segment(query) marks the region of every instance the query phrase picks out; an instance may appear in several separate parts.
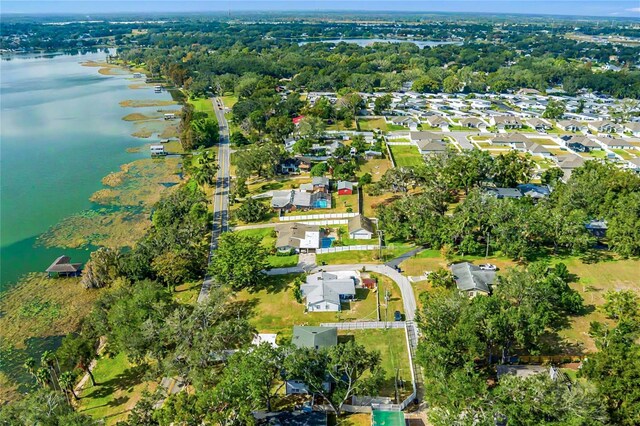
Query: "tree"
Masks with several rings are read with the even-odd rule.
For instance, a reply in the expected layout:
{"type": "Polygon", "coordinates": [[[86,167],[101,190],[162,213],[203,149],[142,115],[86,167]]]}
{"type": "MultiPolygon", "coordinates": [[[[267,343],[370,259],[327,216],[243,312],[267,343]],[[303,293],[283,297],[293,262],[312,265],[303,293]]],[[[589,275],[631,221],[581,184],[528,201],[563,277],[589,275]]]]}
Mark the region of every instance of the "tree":
{"type": "Polygon", "coordinates": [[[428,277],[429,281],[433,287],[451,288],[455,286],[455,281],[453,275],[450,271],[446,269],[441,268],[430,273],[428,277]]]}
{"type": "Polygon", "coordinates": [[[75,378],[72,373],[67,371],[61,374],[59,382],[61,387],[65,393],[69,392],[75,400],[78,400],[79,398],[75,392],[74,388],[75,384],[75,378]]]}
{"type": "Polygon", "coordinates": [[[541,183],[553,187],[562,179],[564,175],[564,171],[558,167],[551,167],[543,172],[541,178],[541,183]]]}
{"type": "Polygon", "coordinates": [[[230,142],[232,145],[239,146],[245,146],[250,144],[251,143],[247,137],[241,132],[239,131],[235,131],[237,132],[232,133],[230,137],[230,142]]]}
{"type": "Polygon", "coordinates": [[[455,93],[460,91],[462,87],[461,83],[455,75],[450,75],[443,80],[443,90],[448,93],[455,93]]]}
{"type": "Polygon", "coordinates": [[[120,256],[118,251],[103,247],[91,253],[90,258],[83,269],[81,283],[86,289],[95,288],[102,288],[111,284],[120,274],[120,256]]]}
{"type": "Polygon", "coordinates": [[[84,372],[89,375],[92,385],[96,385],[95,378],[91,370],[90,365],[95,356],[95,351],[93,342],[89,339],[80,335],[73,334],[69,334],[63,338],[61,345],[56,352],[56,353],[62,364],[72,368],[78,367],[84,372]]]}
{"type": "Polygon", "coordinates": [[[311,168],[310,172],[311,176],[323,176],[329,171],[329,167],[326,162],[321,162],[316,164],[311,168]]]}
{"type": "Polygon", "coordinates": [[[235,214],[236,214],[237,218],[244,222],[249,223],[253,223],[258,222],[262,220],[269,209],[261,202],[253,198],[249,198],[245,200],[235,214]]]}
{"type": "Polygon", "coordinates": [[[165,285],[173,291],[175,291],[176,286],[177,286],[196,277],[191,274],[190,267],[191,262],[188,257],[183,253],[171,250],[167,250],[167,251],[154,258],[151,265],[158,279],[165,285]]]}
{"type": "Polygon", "coordinates": [[[313,142],[317,142],[325,136],[326,125],[321,118],[313,116],[305,116],[298,125],[297,132],[301,139],[308,139],[313,142]]]}
{"type": "Polygon", "coordinates": [[[357,166],[354,162],[350,161],[337,165],[333,170],[332,175],[334,179],[343,180],[348,180],[352,179],[355,175],[356,170],[357,166]]]}
{"type": "Polygon", "coordinates": [[[621,321],[640,321],[640,297],[634,292],[630,290],[622,290],[618,291],[607,291],[604,296],[605,298],[605,302],[602,308],[609,318],[621,321]]]}
{"type": "Polygon", "coordinates": [[[365,173],[359,178],[358,182],[360,187],[362,187],[371,183],[372,183],[372,175],[369,173],[365,173]]]}
{"type": "Polygon", "coordinates": [[[234,410],[249,413],[256,410],[265,410],[272,412],[272,403],[279,390],[284,384],[281,379],[285,354],[282,348],[273,346],[268,343],[263,343],[255,348],[237,352],[228,361],[219,384],[214,392],[214,398],[220,406],[233,406],[234,410]],[[237,390],[240,394],[236,395],[237,390]]]}
{"type": "Polygon", "coordinates": [[[392,103],[392,97],[389,93],[375,98],[374,103],[374,108],[373,110],[374,114],[379,115],[383,114],[383,112],[389,109],[392,103]]]}
{"type": "Polygon", "coordinates": [[[518,184],[530,182],[533,175],[534,165],[530,155],[523,157],[516,151],[512,150],[505,154],[501,154],[495,158],[492,173],[492,177],[497,187],[514,187],[518,184]]]}
{"type": "Polygon", "coordinates": [[[561,119],[564,115],[566,108],[565,104],[563,102],[550,99],[547,104],[545,111],[543,113],[543,118],[561,119]]]}
{"type": "Polygon", "coordinates": [[[412,86],[412,90],[421,93],[437,93],[440,89],[440,83],[431,77],[427,76],[418,78],[414,81],[412,86]]]}
{"type": "Polygon", "coordinates": [[[218,282],[231,288],[236,291],[245,288],[254,288],[259,285],[264,276],[263,271],[268,268],[267,257],[267,250],[261,243],[261,239],[231,232],[222,234],[218,242],[218,247],[212,256],[209,271],[218,282]]]}
{"type": "Polygon", "coordinates": [[[317,350],[310,348],[301,348],[289,353],[284,362],[287,379],[294,379],[299,380],[306,384],[310,391],[324,398],[331,406],[338,416],[340,416],[343,404],[354,394],[370,394],[377,391],[381,384],[382,372],[380,368],[380,354],[376,352],[370,352],[363,346],[352,341],[322,350],[317,350]],[[324,385],[328,374],[332,378],[333,385],[331,392],[327,392],[324,385]]]}
{"type": "Polygon", "coordinates": [[[292,121],[289,117],[283,116],[275,116],[268,119],[266,123],[266,129],[269,134],[274,142],[280,143],[284,143],[286,137],[290,135],[294,131],[295,127],[292,121]]]}
{"type": "Polygon", "coordinates": [[[246,178],[237,178],[235,182],[235,190],[234,192],[237,197],[241,198],[245,198],[249,193],[249,191],[246,182],[246,178]]]}
{"type": "Polygon", "coordinates": [[[19,400],[7,405],[0,406],[0,424],[5,425],[32,425],[55,426],[95,426],[99,423],[86,414],[75,412],[72,406],[70,406],[63,395],[59,392],[55,392],[44,389],[40,389],[27,394],[19,400]]]}
{"type": "Polygon", "coordinates": [[[607,236],[610,247],[623,257],[640,256],[640,190],[625,197],[620,198],[616,204],[616,207],[612,216],[608,223],[607,236]]]}
{"type": "Polygon", "coordinates": [[[200,186],[211,185],[215,182],[218,166],[215,160],[215,154],[211,151],[203,151],[196,161],[196,165],[193,169],[192,174],[194,179],[200,186]]]}

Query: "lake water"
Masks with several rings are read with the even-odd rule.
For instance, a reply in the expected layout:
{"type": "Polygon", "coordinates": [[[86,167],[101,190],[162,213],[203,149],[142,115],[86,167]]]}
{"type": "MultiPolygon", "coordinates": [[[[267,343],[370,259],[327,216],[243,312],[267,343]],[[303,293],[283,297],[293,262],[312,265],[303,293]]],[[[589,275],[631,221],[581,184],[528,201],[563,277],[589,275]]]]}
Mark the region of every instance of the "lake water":
{"type": "MultiPolygon", "coordinates": [[[[0,129],[0,292],[7,289],[25,273],[45,270],[55,258],[63,254],[71,256],[73,261],[84,262],[88,257],[90,251],[34,247],[37,237],[64,218],[95,206],[88,199],[93,192],[102,188],[101,179],[111,172],[118,170],[120,165],[149,155],[145,152],[135,154],[126,152],[127,148],[138,147],[147,142],[131,136],[133,124],[120,119],[134,109],[120,107],[118,102],[128,99],[171,99],[169,93],[155,94],[152,89],[129,89],[131,75],[105,76],[98,73],[99,68],[81,66],[80,62],[91,60],[100,61],[105,59],[104,52],[80,55],[15,56],[8,60],[3,57],[0,63],[1,124],[0,129]]],[[[136,108],[135,112],[144,112],[145,108],[136,108]]]]}
{"type": "Polygon", "coordinates": [[[318,42],[336,44],[342,42],[356,44],[362,47],[370,46],[376,43],[413,43],[421,49],[434,46],[451,44],[462,45],[462,42],[429,41],[422,41],[402,39],[382,39],[378,38],[370,39],[364,39],[350,38],[348,39],[338,39],[320,40],[300,42],[298,44],[302,46],[309,43],[318,42]]]}

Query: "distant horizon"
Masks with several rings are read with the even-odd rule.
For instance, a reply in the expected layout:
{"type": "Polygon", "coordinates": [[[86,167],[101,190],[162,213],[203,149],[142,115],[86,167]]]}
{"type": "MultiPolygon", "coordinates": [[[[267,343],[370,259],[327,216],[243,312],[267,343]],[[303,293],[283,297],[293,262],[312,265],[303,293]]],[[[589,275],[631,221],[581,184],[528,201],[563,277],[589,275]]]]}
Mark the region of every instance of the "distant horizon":
{"type": "Polygon", "coordinates": [[[122,1],[88,0],[80,1],[10,0],[3,1],[0,7],[0,15],[66,16],[87,15],[147,14],[152,15],[167,13],[176,15],[230,13],[359,13],[452,14],[510,15],[533,16],[553,16],[610,19],[617,18],[636,18],[640,20],[640,1],[604,1],[600,0],[588,1],[555,1],[541,0],[535,1],[481,0],[477,1],[461,0],[442,2],[419,0],[396,2],[374,0],[370,1],[351,0],[339,1],[332,0],[300,1],[283,0],[269,1],[258,1],[226,0],[214,2],[210,1],[140,1],[136,2],[122,1]]]}

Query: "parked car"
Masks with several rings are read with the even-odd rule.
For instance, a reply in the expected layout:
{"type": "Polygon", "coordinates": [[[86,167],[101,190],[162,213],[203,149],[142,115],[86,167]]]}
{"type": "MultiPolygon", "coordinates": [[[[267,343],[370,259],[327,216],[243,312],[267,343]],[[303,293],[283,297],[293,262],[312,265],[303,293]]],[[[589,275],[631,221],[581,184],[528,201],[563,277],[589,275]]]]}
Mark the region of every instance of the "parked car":
{"type": "Polygon", "coordinates": [[[483,264],[479,265],[479,267],[481,270],[492,271],[497,271],[497,269],[496,265],[490,264],[486,263],[488,264],[483,264]]]}
{"type": "Polygon", "coordinates": [[[400,311],[395,311],[394,314],[394,321],[402,321],[402,315],[400,311]]]}

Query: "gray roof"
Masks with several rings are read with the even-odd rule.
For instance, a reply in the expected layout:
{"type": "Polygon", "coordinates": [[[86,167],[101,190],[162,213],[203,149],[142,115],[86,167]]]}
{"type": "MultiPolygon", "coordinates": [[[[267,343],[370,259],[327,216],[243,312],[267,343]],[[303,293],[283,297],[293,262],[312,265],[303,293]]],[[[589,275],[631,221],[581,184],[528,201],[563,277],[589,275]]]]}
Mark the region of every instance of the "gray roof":
{"type": "Polygon", "coordinates": [[[447,120],[440,116],[437,115],[427,116],[426,121],[432,126],[439,126],[443,124],[444,124],[448,125],[449,123],[447,120]]]}
{"type": "Polygon", "coordinates": [[[522,198],[523,194],[518,188],[507,188],[495,187],[497,188],[489,187],[491,188],[486,188],[486,192],[489,194],[501,199],[502,198],[522,198]]]}
{"type": "Polygon", "coordinates": [[[521,120],[517,117],[511,116],[506,116],[502,115],[504,116],[494,116],[493,119],[496,124],[514,125],[521,124],[521,120]]]}
{"type": "Polygon", "coordinates": [[[59,257],[51,264],[49,268],[46,269],[46,272],[65,273],[72,273],[76,272],[80,270],[81,263],[70,263],[70,257],[64,255],[59,257]]]}
{"type": "Polygon", "coordinates": [[[293,191],[293,195],[292,204],[296,206],[305,207],[310,207],[312,204],[312,194],[308,192],[304,191],[293,191]]]}
{"type": "Polygon", "coordinates": [[[318,349],[331,347],[337,345],[337,328],[333,327],[296,326],[294,326],[293,331],[292,344],[299,348],[311,348],[318,349]]]}
{"type": "Polygon", "coordinates": [[[479,267],[467,262],[460,263],[451,265],[451,271],[454,276],[458,289],[462,291],[481,291],[487,293],[491,292],[490,286],[494,283],[496,272],[481,270],[479,267]]]}
{"type": "Polygon", "coordinates": [[[428,142],[435,141],[442,141],[443,137],[440,135],[432,132],[424,131],[411,131],[410,134],[411,141],[415,142],[424,141],[428,142]]]}
{"type": "Polygon", "coordinates": [[[506,144],[519,143],[524,144],[531,141],[527,137],[519,133],[501,133],[491,139],[492,144],[506,144]]]}
{"type": "Polygon", "coordinates": [[[543,198],[550,195],[551,191],[549,186],[545,185],[527,184],[522,184],[517,187],[523,195],[528,196],[534,198],[543,198]]]}
{"type": "Polygon", "coordinates": [[[472,124],[476,126],[481,125],[485,125],[486,127],[486,123],[480,119],[476,117],[466,117],[468,118],[463,118],[459,121],[461,125],[465,125],[472,124]]]}
{"type": "Polygon", "coordinates": [[[431,152],[442,152],[446,151],[446,145],[444,142],[440,141],[418,140],[416,143],[420,151],[431,152]]]}
{"type": "Polygon", "coordinates": [[[543,146],[535,142],[529,141],[528,141],[524,143],[525,148],[530,152],[535,154],[536,153],[550,154],[551,152],[543,146]]]}
{"type": "Polygon", "coordinates": [[[358,215],[353,217],[348,220],[348,229],[349,233],[356,232],[360,230],[364,230],[368,231],[372,233],[374,232],[374,225],[370,219],[362,215],[358,215]]]}
{"type": "Polygon", "coordinates": [[[340,305],[340,296],[353,296],[356,294],[355,287],[355,279],[340,277],[334,274],[326,272],[320,272],[308,276],[305,283],[300,287],[304,297],[307,299],[307,304],[310,305],[321,302],[329,302],[340,305]]]}
{"type": "Polygon", "coordinates": [[[289,190],[277,190],[272,192],[272,199],[271,206],[274,208],[282,208],[286,207],[292,203],[293,197],[293,191],[289,190]]]}
{"type": "Polygon", "coordinates": [[[316,225],[308,225],[300,223],[287,223],[276,226],[277,236],[275,247],[278,248],[290,247],[297,248],[319,248],[319,238],[316,240],[307,239],[307,233],[318,233],[319,237],[320,227],[316,225]],[[305,240],[306,244],[300,244],[305,240]],[[311,245],[315,247],[310,247],[311,245]]]}
{"type": "Polygon", "coordinates": [[[313,186],[324,186],[328,187],[329,185],[329,178],[325,177],[314,177],[313,176],[312,181],[313,186]]]}
{"type": "Polygon", "coordinates": [[[598,148],[599,146],[596,142],[585,136],[573,135],[565,142],[568,144],[580,144],[586,147],[594,148],[598,148]]]}
{"type": "Polygon", "coordinates": [[[339,181],[337,184],[337,188],[338,190],[343,189],[353,189],[353,183],[348,181],[339,181]]]}

